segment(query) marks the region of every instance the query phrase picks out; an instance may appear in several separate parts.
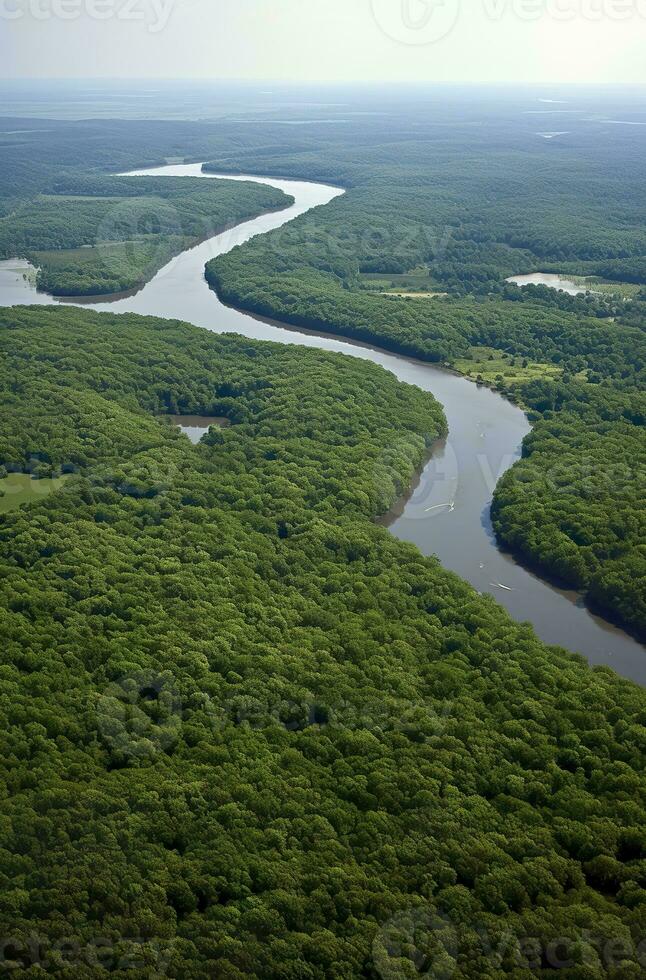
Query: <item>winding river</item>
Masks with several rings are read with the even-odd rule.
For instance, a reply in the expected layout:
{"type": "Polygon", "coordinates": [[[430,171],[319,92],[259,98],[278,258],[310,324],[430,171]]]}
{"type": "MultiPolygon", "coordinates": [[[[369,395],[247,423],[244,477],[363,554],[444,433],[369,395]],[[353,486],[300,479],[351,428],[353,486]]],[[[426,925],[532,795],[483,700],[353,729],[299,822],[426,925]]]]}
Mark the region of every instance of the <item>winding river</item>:
{"type": "MultiPolygon", "coordinates": [[[[523,412],[494,392],[431,365],[330,336],[306,333],[232,309],[220,302],[203,277],[206,262],[257,235],[276,228],[343,193],[338,187],[268,177],[223,175],[229,179],[260,180],[293,195],[295,204],[282,212],[264,215],[230,229],[179,255],[158,272],[152,280],[133,296],[85,303],[94,309],[122,313],[129,312],[184,320],[215,332],[236,332],[255,339],[320,348],[369,360],[386,368],[403,381],[431,392],[444,406],[451,432],[446,444],[438,447],[413,493],[385,520],[394,535],[417,545],[426,555],[436,554],[444,566],[458,573],[482,593],[490,592],[518,621],[531,621],[542,640],[582,653],[592,665],[603,664],[642,684],[646,684],[646,649],[629,635],[589,612],[578,594],[557,588],[524,568],[497,547],[488,516],[493,490],[502,473],[519,458],[522,440],[531,428],[523,412]]],[[[29,303],[52,304],[58,300],[37,292],[23,262],[0,262],[0,306],[29,303]]],[[[135,171],[133,175],[201,176],[207,179],[218,175],[202,173],[200,163],[135,171]]]]}

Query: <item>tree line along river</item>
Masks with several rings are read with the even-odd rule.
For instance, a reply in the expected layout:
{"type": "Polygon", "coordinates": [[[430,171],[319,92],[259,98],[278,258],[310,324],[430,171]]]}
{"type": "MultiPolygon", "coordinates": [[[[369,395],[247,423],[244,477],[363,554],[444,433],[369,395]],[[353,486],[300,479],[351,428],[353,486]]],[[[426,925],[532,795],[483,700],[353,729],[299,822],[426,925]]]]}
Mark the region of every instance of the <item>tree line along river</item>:
{"type": "MultiPolygon", "coordinates": [[[[366,359],[385,367],[403,381],[431,392],[443,406],[451,429],[447,442],[438,446],[410,496],[382,520],[395,536],[416,544],[425,555],[437,555],[443,566],[454,571],[483,593],[492,593],[517,620],[531,622],[542,640],[582,653],[592,664],[604,664],[642,684],[646,683],[646,649],[626,633],[588,611],[579,594],[560,589],[527,570],[498,548],[491,528],[489,510],[496,481],[520,456],[522,440],[531,428],[524,412],[496,393],[435,366],[334,337],[305,332],[225,306],[205,282],[204,269],[208,261],[259,234],[270,231],[343,193],[340,189],[326,185],[269,177],[220,175],[233,180],[259,180],[283,190],[296,200],[290,208],[242,223],[180,254],[165,266],[134,296],[83,302],[95,310],[181,319],[215,332],[235,332],[256,339],[314,347],[366,359]]],[[[37,292],[23,262],[0,262],[0,305],[57,303],[61,301],[37,292]]],[[[208,180],[219,175],[202,173],[201,163],[135,171],[132,176],[201,176],[208,180]]]]}

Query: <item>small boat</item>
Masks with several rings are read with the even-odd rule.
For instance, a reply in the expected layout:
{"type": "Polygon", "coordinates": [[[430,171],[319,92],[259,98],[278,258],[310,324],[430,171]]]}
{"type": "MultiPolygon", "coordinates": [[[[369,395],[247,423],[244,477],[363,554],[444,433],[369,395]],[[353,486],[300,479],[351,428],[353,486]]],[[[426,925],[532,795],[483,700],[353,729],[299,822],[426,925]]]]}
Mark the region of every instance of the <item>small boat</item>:
{"type": "Polygon", "coordinates": [[[423,512],[428,513],[437,509],[449,508],[449,512],[453,512],[455,509],[455,502],[447,503],[449,502],[437,505],[428,508],[423,512]]]}

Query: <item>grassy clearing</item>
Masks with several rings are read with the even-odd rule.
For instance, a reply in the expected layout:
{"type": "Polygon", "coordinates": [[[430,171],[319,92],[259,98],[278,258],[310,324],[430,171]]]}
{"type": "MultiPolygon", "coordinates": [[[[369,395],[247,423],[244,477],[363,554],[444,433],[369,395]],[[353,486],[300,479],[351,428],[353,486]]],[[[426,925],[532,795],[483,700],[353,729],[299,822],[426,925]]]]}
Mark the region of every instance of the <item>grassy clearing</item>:
{"type": "Polygon", "coordinates": [[[34,479],[28,474],[11,474],[0,481],[0,514],[10,512],[24,505],[36,503],[40,501],[62,487],[70,479],[68,475],[52,479],[34,479]]]}
{"type": "Polygon", "coordinates": [[[481,380],[487,384],[497,384],[501,379],[506,387],[538,378],[559,378],[563,370],[554,364],[535,362],[488,347],[471,347],[468,358],[458,359],[454,362],[454,367],[463,375],[481,380]]]}
{"type": "Polygon", "coordinates": [[[394,291],[390,290],[383,293],[383,295],[396,298],[415,299],[420,299],[443,298],[447,297],[449,293],[443,292],[434,292],[430,291],[424,292],[416,292],[394,291]]]}
{"type": "Polygon", "coordinates": [[[427,268],[420,266],[405,274],[363,273],[359,276],[361,288],[373,291],[384,292],[390,290],[402,295],[410,293],[438,295],[437,286],[431,277],[427,268]]]}
{"type": "Polygon", "coordinates": [[[551,267],[548,271],[562,279],[571,282],[582,290],[614,297],[625,300],[629,300],[635,297],[643,290],[644,286],[637,283],[631,283],[620,281],[614,281],[595,275],[578,274],[574,272],[568,271],[568,264],[556,270],[551,267]]]}
{"type": "Polygon", "coordinates": [[[632,283],[614,282],[600,280],[595,277],[572,277],[575,282],[595,292],[616,296],[628,300],[633,298],[638,295],[643,288],[641,285],[632,283]]]}

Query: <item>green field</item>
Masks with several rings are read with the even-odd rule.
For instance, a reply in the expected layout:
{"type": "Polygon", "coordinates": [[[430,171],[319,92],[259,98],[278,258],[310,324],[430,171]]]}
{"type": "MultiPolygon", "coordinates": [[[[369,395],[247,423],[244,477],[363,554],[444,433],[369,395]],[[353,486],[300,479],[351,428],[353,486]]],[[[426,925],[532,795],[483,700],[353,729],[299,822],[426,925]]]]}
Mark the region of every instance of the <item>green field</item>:
{"type": "Polygon", "coordinates": [[[390,290],[405,291],[409,290],[418,292],[424,290],[435,291],[437,288],[430,274],[429,269],[423,266],[419,266],[406,273],[359,273],[360,288],[372,291],[385,291],[390,290]]]}
{"type": "Polygon", "coordinates": [[[606,281],[593,277],[572,277],[575,283],[580,283],[592,291],[596,292],[619,297],[627,300],[632,299],[638,295],[642,291],[643,286],[635,283],[615,282],[606,281]]]}
{"type": "Polygon", "coordinates": [[[519,356],[515,356],[489,347],[475,346],[470,348],[469,357],[456,359],[453,366],[461,373],[468,377],[475,377],[489,384],[495,384],[502,377],[505,386],[516,385],[539,378],[559,378],[563,373],[561,368],[556,365],[533,361],[519,356]]]}
{"type": "Polygon", "coordinates": [[[69,476],[64,476],[52,479],[33,479],[29,474],[15,473],[8,476],[0,481],[0,514],[7,513],[27,504],[38,503],[55,491],[59,489],[69,480],[69,476]]]}

